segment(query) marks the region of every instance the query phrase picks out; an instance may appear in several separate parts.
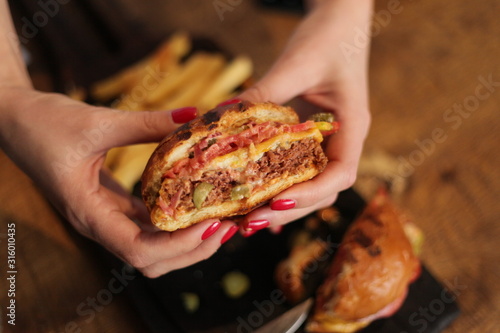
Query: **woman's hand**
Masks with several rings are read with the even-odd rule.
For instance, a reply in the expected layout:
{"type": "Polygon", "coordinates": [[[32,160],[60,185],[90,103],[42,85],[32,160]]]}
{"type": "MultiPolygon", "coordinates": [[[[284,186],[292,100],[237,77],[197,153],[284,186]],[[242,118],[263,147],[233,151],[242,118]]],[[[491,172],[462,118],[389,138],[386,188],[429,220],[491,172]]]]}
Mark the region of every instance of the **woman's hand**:
{"type": "Polygon", "coordinates": [[[104,108],[93,107],[70,99],[62,95],[42,93],[34,90],[21,56],[6,0],[0,1],[0,147],[44,192],[56,207],[80,233],[98,242],[119,257],[137,268],[149,277],[155,277],[170,271],[190,265],[209,257],[238,229],[233,223],[228,221],[208,220],[186,229],[170,233],[156,230],[143,203],[126,192],[113,180],[103,166],[106,153],[111,148],[130,144],[159,141],[180,124],[196,117],[196,110],[192,108],[161,112],[125,112],[104,108]]]}
{"type": "Polygon", "coordinates": [[[62,95],[41,93],[28,88],[5,88],[0,90],[1,106],[0,144],[5,151],[36,183],[45,192],[52,202],[80,233],[100,243],[110,251],[143,272],[146,276],[155,277],[170,271],[190,265],[209,257],[220,247],[221,243],[235,232],[234,223],[228,221],[208,220],[187,229],[171,232],[158,231],[151,223],[145,207],[141,200],[132,196],[115,183],[103,166],[106,152],[113,147],[137,143],[158,141],[177,127],[177,123],[188,121],[196,116],[196,110],[192,108],[161,112],[126,112],[92,106],[72,100],[62,95]]]}
{"type": "Polygon", "coordinates": [[[333,112],[336,120],[340,122],[340,131],[327,139],[326,152],[329,162],[324,172],[310,181],[296,185],[279,194],[271,203],[248,214],[243,227],[248,230],[257,230],[270,225],[275,227],[297,219],[321,208],[331,205],[336,199],[338,192],[350,187],[355,181],[357,168],[363,145],[370,123],[367,76],[369,43],[362,45],[356,39],[360,31],[369,32],[372,7],[371,1],[365,0],[354,3],[348,0],[321,1],[305,19],[292,37],[281,56],[267,74],[253,87],[242,94],[239,98],[254,101],[270,101],[281,104],[299,96],[308,103],[308,107],[295,107],[301,115],[309,114],[313,106],[313,112],[326,111],[333,112]]]}
{"type": "MultiPolygon", "coordinates": [[[[153,277],[193,264],[212,255],[222,243],[236,232],[237,227],[230,221],[208,220],[186,229],[170,233],[156,230],[152,225],[142,202],[127,193],[113,181],[102,165],[109,148],[137,143],[158,141],[179,124],[196,116],[192,109],[160,112],[125,112],[86,105],[61,95],[41,93],[32,89],[18,52],[6,36],[14,33],[9,17],[6,1],[0,1],[0,24],[0,53],[2,60],[0,69],[0,146],[36,183],[47,195],[52,202],[78,231],[101,244],[114,254],[141,270],[146,276],[153,277]]],[[[367,0],[354,4],[347,0],[321,1],[300,26],[285,51],[265,77],[253,88],[244,93],[241,97],[250,100],[283,103],[298,96],[320,108],[334,112],[341,125],[341,132],[328,139],[326,152],[330,161],[324,173],[311,181],[297,185],[278,195],[270,206],[257,209],[246,217],[246,227],[257,229],[270,224],[276,226],[286,223],[333,202],[338,192],[350,186],[354,180],[358,161],[369,124],[366,69],[368,53],[367,46],[347,56],[338,45],[343,42],[352,45],[355,39],[356,28],[367,32],[372,4],[367,0]],[[284,208],[291,208],[286,211],[277,211],[284,208]]]]}

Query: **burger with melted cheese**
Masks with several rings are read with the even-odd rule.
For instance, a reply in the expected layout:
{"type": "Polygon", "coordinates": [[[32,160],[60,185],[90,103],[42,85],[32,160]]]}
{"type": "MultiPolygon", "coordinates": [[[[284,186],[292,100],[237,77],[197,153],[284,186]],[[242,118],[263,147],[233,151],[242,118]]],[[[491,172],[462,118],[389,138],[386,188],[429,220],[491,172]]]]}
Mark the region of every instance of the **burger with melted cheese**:
{"type": "Polygon", "coordinates": [[[149,160],[142,177],[142,197],[150,212],[152,222],[161,229],[171,231],[187,227],[210,218],[220,218],[246,214],[294,184],[309,180],[324,170],[327,160],[321,146],[324,136],[338,131],[338,124],[328,117],[300,123],[297,115],[291,108],[269,103],[253,103],[244,101],[239,103],[219,107],[180,127],[161,142],[149,160]]]}

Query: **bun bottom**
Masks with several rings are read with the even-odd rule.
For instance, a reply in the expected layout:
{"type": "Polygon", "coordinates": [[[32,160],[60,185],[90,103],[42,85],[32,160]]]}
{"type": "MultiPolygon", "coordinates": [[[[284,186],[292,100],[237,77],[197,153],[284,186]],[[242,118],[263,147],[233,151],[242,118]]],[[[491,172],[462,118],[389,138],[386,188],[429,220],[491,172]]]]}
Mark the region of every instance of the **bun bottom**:
{"type": "Polygon", "coordinates": [[[247,214],[258,206],[268,201],[281,192],[295,184],[303,182],[311,179],[321,172],[322,170],[315,168],[310,168],[299,174],[289,175],[267,186],[262,190],[253,193],[249,198],[237,201],[226,201],[218,205],[205,207],[185,213],[179,214],[174,218],[165,214],[160,207],[156,206],[151,213],[152,219],[157,227],[163,230],[172,231],[188,227],[202,221],[213,218],[227,218],[234,216],[247,214]]]}
{"type": "Polygon", "coordinates": [[[329,318],[328,317],[324,318],[318,317],[320,318],[313,318],[318,321],[312,321],[307,324],[306,328],[306,332],[317,333],[329,333],[333,332],[340,333],[352,333],[360,330],[370,324],[370,321],[354,321],[350,322],[337,319],[337,320],[329,318]]]}

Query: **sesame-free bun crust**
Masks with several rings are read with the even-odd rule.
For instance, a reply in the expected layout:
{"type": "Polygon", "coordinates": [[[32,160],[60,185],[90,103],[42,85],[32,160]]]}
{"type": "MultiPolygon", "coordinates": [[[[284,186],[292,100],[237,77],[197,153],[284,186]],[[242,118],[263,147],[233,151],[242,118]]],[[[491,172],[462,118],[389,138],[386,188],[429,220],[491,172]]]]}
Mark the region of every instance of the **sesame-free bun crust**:
{"type": "Polygon", "coordinates": [[[312,167],[304,173],[297,175],[291,175],[254,194],[248,199],[237,201],[228,201],[216,206],[206,207],[189,212],[176,214],[175,218],[164,213],[157,203],[158,193],[161,187],[163,175],[179,160],[188,157],[189,149],[211,133],[219,132],[224,133],[229,132],[250,119],[259,123],[270,121],[284,123],[295,124],[299,122],[298,116],[293,109],[271,103],[253,103],[245,101],[238,103],[216,108],[196,119],[181,126],[161,141],[148,162],[142,177],[142,197],[151,214],[151,219],[154,224],[161,229],[171,231],[186,227],[210,218],[219,218],[245,214],[292,185],[312,178],[322,170],[312,167]]]}
{"type": "Polygon", "coordinates": [[[369,203],[362,213],[351,225],[347,231],[333,260],[327,278],[317,291],[316,304],[313,314],[308,320],[306,332],[322,333],[331,332],[354,332],[376,319],[388,316],[397,310],[406,296],[408,286],[420,270],[420,261],[413,251],[410,239],[405,235],[404,226],[409,219],[401,212],[397,208],[384,192],[380,192],[369,203]]]}

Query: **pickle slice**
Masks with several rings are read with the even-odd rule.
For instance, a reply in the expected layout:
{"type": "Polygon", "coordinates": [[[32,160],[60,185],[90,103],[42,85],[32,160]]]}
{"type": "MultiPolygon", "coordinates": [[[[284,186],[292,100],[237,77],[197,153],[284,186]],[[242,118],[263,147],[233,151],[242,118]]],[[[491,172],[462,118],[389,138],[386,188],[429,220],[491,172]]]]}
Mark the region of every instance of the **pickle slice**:
{"type": "Polygon", "coordinates": [[[250,195],[250,189],[249,185],[243,184],[242,185],[238,185],[232,188],[231,193],[231,200],[240,200],[244,198],[248,198],[250,195]]]}
{"type": "Polygon", "coordinates": [[[332,113],[328,112],[320,112],[322,113],[318,113],[311,115],[309,119],[314,121],[317,122],[326,122],[330,123],[334,121],[335,121],[334,116],[332,113]]]}
{"type": "Polygon", "coordinates": [[[321,131],[330,131],[334,128],[333,127],[332,123],[328,122],[315,122],[316,127],[321,131]]]}
{"type": "Polygon", "coordinates": [[[194,190],[193,197],[193,202],[196,208],[200,209],[210,193],[214,187],[214,185],[209,183],[203,182],[197,185],[194,190]]]}

